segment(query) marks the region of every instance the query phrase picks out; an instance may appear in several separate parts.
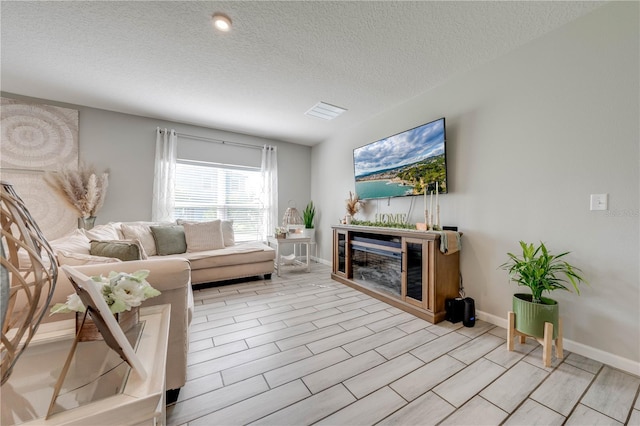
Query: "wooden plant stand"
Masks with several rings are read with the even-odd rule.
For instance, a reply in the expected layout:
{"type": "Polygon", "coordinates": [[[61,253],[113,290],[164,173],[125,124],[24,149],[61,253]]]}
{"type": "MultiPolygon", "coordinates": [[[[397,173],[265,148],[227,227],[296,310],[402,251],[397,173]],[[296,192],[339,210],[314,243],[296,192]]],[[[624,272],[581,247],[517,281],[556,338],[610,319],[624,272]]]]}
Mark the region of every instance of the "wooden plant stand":
{"type": "Polygon", "coordinates": [[[514,340],[516,336],[519,338],[519,343],[524,344],[526,337],[534,337],[543,347],[543,363],[544,367],[551,367],[551,354],[552,346],[555,342],[556,356],[558,358],[563,358],[563,350],[562,321],[560,317],[558,321],[557,339],[553,340],[553,324],[548,322],[545,323],[544,332],[544,337],[540,338],[523,333],[515,329],[515,313],[509,310],[508,315],[507,344],[508,351],[514,351],[514,340]]]}

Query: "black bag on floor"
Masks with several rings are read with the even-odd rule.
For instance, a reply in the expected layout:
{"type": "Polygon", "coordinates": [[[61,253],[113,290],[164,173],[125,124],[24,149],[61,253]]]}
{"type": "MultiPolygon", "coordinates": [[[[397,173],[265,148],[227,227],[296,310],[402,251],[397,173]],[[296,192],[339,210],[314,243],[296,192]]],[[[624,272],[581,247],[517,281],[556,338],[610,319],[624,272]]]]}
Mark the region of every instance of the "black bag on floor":
{"type": "Polygon", "coordinates": [[[445,299],[445,319],[450,322],[455,323],[463,321],[464,317],[464,305],[465,307],[464,299],[460,298],[454,298],[450,299],[445,299]]]}
{"type": "Polygon", "coordinates": [[[464,310],[463,325],[466,327],[473,327],[475,324],[475,304],[473,299],[467,296],[464,300],[464,310]]]}

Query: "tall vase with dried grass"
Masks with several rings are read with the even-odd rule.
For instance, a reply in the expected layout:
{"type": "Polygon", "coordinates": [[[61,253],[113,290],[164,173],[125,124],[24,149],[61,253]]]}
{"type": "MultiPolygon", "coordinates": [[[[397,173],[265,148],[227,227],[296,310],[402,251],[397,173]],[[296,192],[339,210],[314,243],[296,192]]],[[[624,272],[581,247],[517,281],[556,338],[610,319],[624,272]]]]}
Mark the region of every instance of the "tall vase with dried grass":
{"type": "Polygon", "coordinates": [[[108,173],[97,174],[93,166],[81,164],[77,169],[65,168],[55,172],[50,172],[45,175],[45,180],[54,191],[57,194],[74,210],[79,214],[78,228],[91,229],[95,223],[96,215],[103,205],[106,196],[106,192],[108,185],[108,173]]]}
{"type": "Polygon", "coordinates": [[[361,207],[364,203],[364,201],[359,199],[359,197],[357,194],[350,191],[349,193],[349,197],[346,201],[346,209],[347,213],[346,220],[347,224],[349,224],[354,215],[359,211],[361,207]]]}

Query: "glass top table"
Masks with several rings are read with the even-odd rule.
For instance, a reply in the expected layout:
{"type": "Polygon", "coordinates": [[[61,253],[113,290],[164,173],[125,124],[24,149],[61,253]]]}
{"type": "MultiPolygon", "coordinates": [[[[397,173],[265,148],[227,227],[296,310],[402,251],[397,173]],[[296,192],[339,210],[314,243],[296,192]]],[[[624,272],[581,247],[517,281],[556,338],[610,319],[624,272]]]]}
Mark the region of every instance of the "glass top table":
{"type": "Polygon", "coordinates": [[[164,305],[166,312],[161,312],[155,307],[142,309],[139,324],[125,334],[137,355],[141,357],[149,376],[161,372],[162,380],[140,379],[126,362],[102,340],[78,343],[69,369],[49,420],[45,418],[55,387],[74,340],[73,321],[67,321],[70,327],[54,333],[40,332],[52,323],[42,325],[32,341],[16,363],[12,374],[0,389],[1,410],[0,425],[38,424],[65,424],[61,419],[78,420],[72,413],[99,411],[110,404],[109,399],[115,397],[118,401],[132,398],[123,393],[131,393],[131,386],[152,390],[154,381],[156,393],[164,402],[164,371],[166,363],[166,349],[168,334],[169,305],[164,305]],[[165,350],[157,355],[158,345],[165,350]],[[162,344],[162,334],[166,335],[162,344]],[[129,386],[129,392],[124,391],[129,386]]]}

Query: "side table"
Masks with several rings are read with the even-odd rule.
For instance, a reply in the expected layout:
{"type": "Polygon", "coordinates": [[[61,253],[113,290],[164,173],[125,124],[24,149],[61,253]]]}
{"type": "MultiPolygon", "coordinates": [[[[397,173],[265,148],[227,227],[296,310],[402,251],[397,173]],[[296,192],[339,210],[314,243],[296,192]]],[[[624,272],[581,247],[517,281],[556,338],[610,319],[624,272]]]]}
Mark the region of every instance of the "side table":
{"type": "Polygon", "coordinates": [[[57,380],[74,338],[75,332],[75,319],[42,324],[29,345],[16,364],[13,372],[1,389],[1,425],[52,425],[81,424],[162,425],[166,424],[165,401],[165,374],[170,312],[171,305],[158,305],[140,309],[140,325],[132,329],[132,333],[126,333],[147,372],[147,379],[141,379],[136,372],[102,341],[82,342],[78,344],[71,366],[63,384],[62,391],[56,401],[56,409],[49,419],[44,419],[57,380]]]}
{"type": "Polygon", "coordinates": [[[304,244],[306,248],[304,257],[305,261],[301,262],[294,257],[293,264],[287,265],[287,269],[303,269],[310,273],[310,249],[311,239],[310,237],[304,238],[286,238],[282,239],[273,237],[268,237],[268,245],[276,249],[275,267],[278,277],[285,266],[285,265],[282,261],[280,251],[281,247],[294,244],[294,256],[295,254],[295,244],[304,244]]]}

